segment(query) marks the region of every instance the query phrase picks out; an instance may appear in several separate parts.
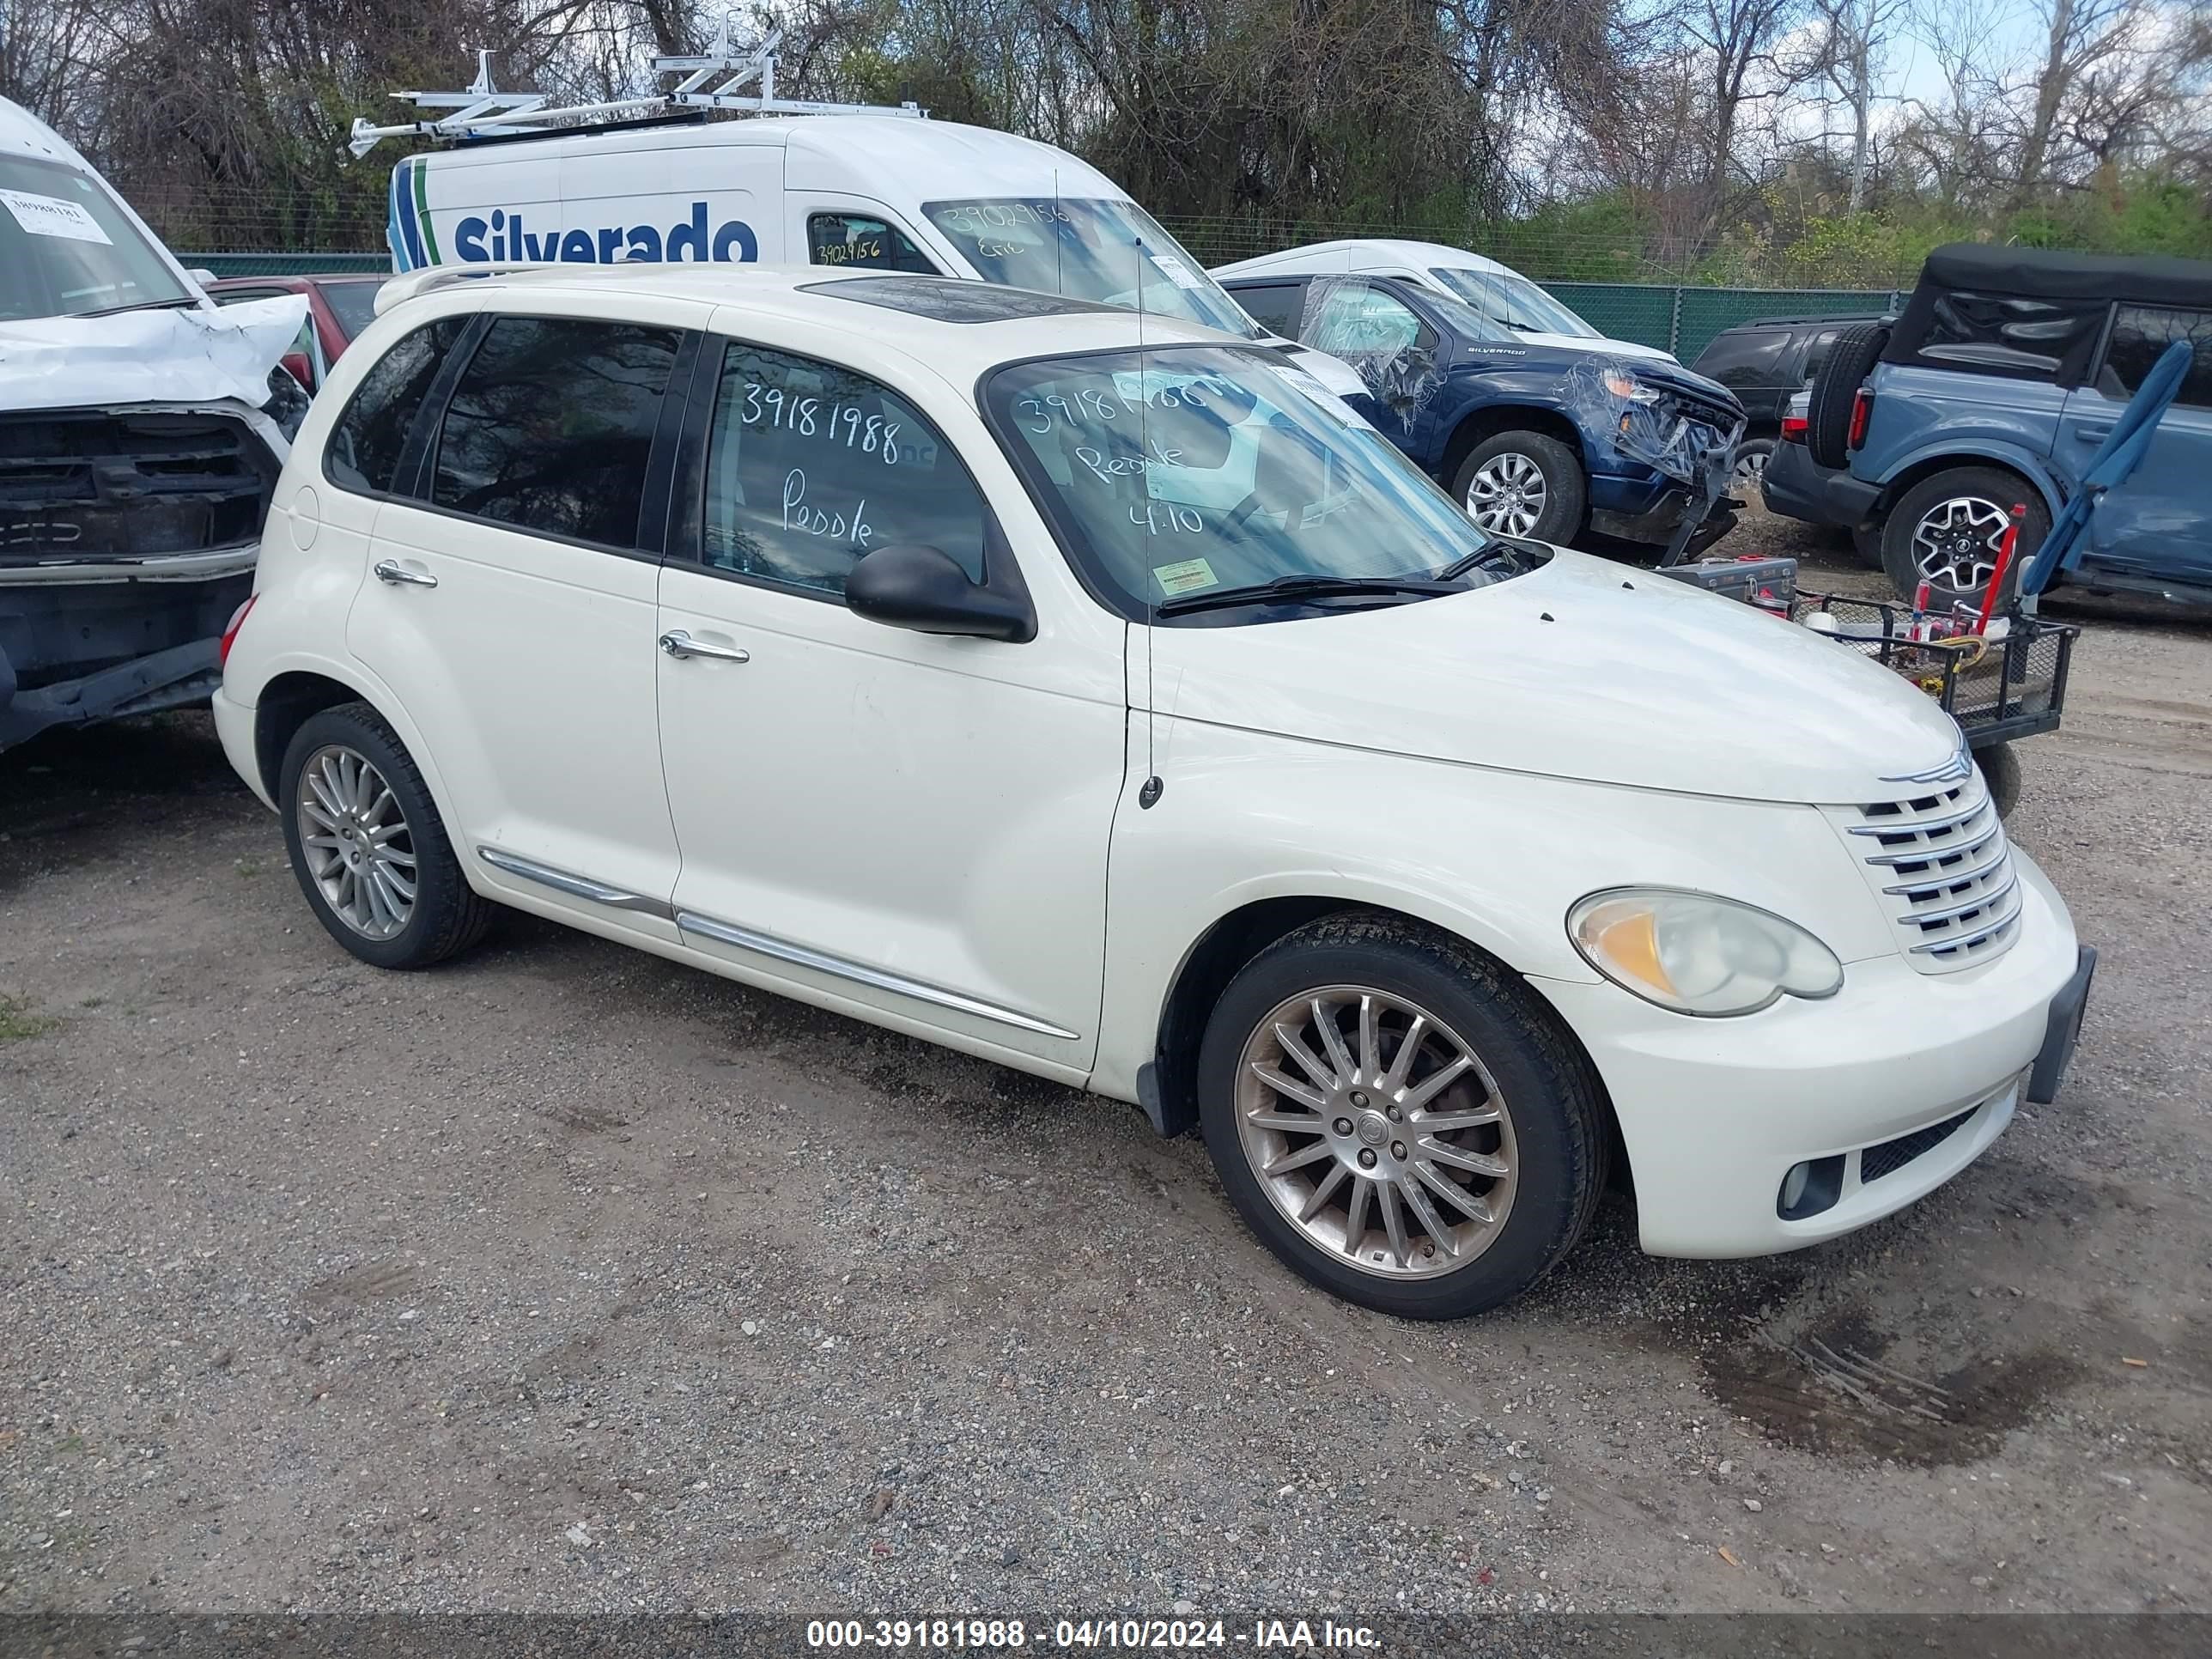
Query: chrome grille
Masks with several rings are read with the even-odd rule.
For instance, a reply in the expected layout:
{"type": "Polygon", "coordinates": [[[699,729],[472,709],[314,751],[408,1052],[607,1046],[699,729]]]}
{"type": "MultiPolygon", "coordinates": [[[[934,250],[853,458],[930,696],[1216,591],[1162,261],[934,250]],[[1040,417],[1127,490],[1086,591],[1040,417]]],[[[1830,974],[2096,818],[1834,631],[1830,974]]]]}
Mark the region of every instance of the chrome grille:
{"type": "Polygon", "coordinates": [[[1978,769],[1963,781],[1903,799],[1845,809],[1841,827],[1867,870],[1881,903],[1913,966],[1929,974],[1953,971],[2002,955],[2016,939],[2022,903],[2017,873],[1996,809],[1978,769]]]}

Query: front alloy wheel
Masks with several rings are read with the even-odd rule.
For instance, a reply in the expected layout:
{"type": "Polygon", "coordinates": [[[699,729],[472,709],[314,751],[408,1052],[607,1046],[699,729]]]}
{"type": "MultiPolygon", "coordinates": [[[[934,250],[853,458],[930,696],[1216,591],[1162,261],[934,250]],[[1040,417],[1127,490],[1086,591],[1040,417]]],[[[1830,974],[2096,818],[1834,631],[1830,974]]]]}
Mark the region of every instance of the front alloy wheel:
{"type": "Polygon", "coordinates": [[[413,914],[417,894],[417,863],[411,832],[393,791],[373,761],[350,747],[333,744],[314,751],[299,773],[295,806],[306,872],[338,920],[365,939],[388,940],[404,931],[413,914]]]}
{"type": "Polygon", "coordinates": [[[1493,534],[1528,537],[1542,517],[1550,495],[1543,472],[1531,456],[1508,450],[1487,459],[1475,469],[1467,489],[1468,513],[1479,526],[1493,534]]]}
{"type": "Polygon", "coordinates": [[[1511,1118],[1498,1082],[1463,1037],[1423,1006],[1370,987],[1336,984],[1281,1002],[1253,1031],[1238,1061],[1237,1112],[1240,1146],[1276,1210],[1308,1241],[1361,1272],[1386,1278],[1419,1279],[1449,1274],[1474,1262],[1498,1237],[1515,1200],[1516,1158],[1511,1118]]]}

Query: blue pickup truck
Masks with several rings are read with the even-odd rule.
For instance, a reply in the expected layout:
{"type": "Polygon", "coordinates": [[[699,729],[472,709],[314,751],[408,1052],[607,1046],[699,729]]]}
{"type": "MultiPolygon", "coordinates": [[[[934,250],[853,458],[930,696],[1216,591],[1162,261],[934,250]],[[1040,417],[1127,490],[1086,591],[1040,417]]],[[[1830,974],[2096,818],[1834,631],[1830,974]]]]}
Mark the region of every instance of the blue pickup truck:
{"type": "Polygon", "coordinates": [[[1806,444],[1782,444],[1764,476],[1767,506],[1789,516],[1850,527],[1907,598],[1925,581],[1938,608],[1984,596],[2013,506],[2025,507],[2014,572],[2026,563],[2153,363],[2176,338],[2196,344],[2195,361],[2135,474],[2100,503],[2073,585],[2094,592],[2143,593],[2189,603],[2212,603],[2212,264],[2172,258],[2085,255],[1961,243],[1930,253],[1914,292],[1893,323],[1861,325],[1838,338],[1812,386],[1806,444]]]}
{"type": "Polygon", "coordinates": [[[1494,533],[1565,544],[1587,531],[1640,544],[1669,544],[1682,530],[1691,556],[1726,533],[1735,520],[1725,491],[1745,415],[1729,390],[1666,359],[1610,351],[1602,339],[1576,345],[1537,344],[1509,332],[1462,301],[1384,275],[1268,275],[1224,283],[1249,314],[1275,332],[1342,360],[1358,372],[1368,394],[1351,400],[1379,430],[1463,503],[1478,525],[1494,533]]]}

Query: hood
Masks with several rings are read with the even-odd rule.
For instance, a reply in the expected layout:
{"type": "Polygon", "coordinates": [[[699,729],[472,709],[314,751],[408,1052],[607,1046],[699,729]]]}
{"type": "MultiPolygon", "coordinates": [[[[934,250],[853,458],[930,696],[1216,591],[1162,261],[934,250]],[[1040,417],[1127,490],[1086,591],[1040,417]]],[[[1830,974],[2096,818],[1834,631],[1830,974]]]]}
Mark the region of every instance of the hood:
{"type": "Polygon", "coordinates": [[[203,404],[232,398],[256,409],[270,400],[269,374],[297,337],[308,309],[305,295],[288,295],[219,308],[191,307],[125,312],[104,316],[52,317],[0,325],[0,410],[176,403],[203,404]]]}
{"type": "Polygon", "coordinates": [[[1617,356],[1654,359],[1674,364],[1679,361],[1662,349],[1614,338],[1596,338],[1546,332],[1516,331],[1518,337],[1530,344],[1565,349],[1585,353],[1596,352],[1617,356]]]}
{"type": "Polygon", "coordinates": [[[1154,629],[1155,678],[1163,714],[1310,740],[1519,772],[1692,793],[1802,804],[1857,804],[1898,798],[1897,777],[1939,767],[1961,747],[1958,726],[1926,695],[1850,648],[1739,603],[1636,568],[1561,550],[1541,570],[1462,595],[1255,626],[1154,629]]]}

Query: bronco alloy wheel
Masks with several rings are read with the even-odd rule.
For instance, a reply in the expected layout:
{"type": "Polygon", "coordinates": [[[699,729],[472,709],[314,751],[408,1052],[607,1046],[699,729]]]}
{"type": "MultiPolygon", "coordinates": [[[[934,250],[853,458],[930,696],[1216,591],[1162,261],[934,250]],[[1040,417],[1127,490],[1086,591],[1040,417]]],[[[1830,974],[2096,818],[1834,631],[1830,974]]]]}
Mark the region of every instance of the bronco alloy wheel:
{"type": "Polygon", "coordinates": [[[2048,532],[2050,517],[2039,495],[2022,478],[1992,467],[1947,469],[1917,483],[1896,501],[1881,531],[1882,566],[1902,598],[1911,600],[1922,580],[1929,583],[1932,605],[1944,611],[1960,601],[1978,604],[1985,594],[2015,502],[2025,506],[2018,545],[2004,580],[2007,592],[2014,592],[2017,577],[2048,532]]]}

